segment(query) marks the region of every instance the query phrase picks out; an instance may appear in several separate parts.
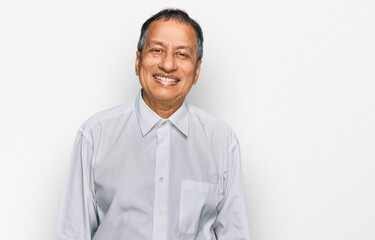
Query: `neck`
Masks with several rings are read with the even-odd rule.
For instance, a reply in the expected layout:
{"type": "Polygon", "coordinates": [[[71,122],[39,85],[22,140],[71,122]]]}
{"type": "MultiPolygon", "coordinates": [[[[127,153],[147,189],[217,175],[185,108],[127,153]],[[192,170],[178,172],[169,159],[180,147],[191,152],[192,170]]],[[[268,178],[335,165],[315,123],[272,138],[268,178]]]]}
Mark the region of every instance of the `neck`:
{"type": "Polygon", "coordinates": [[[159,101],[154,101],[148,97],[144,94],[142,94],[142,97],[144,101],[148,106],[151,110],[152,110],[158,115],[164,119],[167,119],[181,107],[183,103],[183,101],[179,102],[175,103],[177,102],[172,103],[172,104],[159,101]]]}

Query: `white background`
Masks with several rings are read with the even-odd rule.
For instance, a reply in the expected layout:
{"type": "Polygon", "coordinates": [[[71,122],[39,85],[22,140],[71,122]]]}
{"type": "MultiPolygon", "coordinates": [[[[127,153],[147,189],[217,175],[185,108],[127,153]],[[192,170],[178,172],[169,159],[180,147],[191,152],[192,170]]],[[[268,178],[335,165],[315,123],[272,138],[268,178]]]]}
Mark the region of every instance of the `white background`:
{"type": "Polygon", "coordinates": [[[165,7],[181,7],[201,23],[205,37],[203,65],[198,83],[191,92],[188,101],[226,121],[233,127],[241,143],[244,178],[253,240],[358,240],[375,240],[375,3],[370,0],[321,0],[309,1],[293,0],[211,1],[127,1],[39,0],[27,0],[0,2],[0,204],[0,238],[6,240],[54,240],[59,208],[66,179],[70,153],[76,132],[83,121],[95,112],[126,102],[136,97],[140,86],[134,71],[135,52],[141,25],[150,16],[165,7]]]}

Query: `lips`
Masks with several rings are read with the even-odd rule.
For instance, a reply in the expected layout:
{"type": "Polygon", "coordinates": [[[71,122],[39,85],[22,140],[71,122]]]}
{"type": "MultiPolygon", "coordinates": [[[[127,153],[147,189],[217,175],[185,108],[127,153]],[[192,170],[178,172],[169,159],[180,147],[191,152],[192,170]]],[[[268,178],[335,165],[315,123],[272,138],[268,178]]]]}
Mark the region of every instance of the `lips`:
{"type": "Polygon", "coordinates": [[[180,81],[177,77],[168,75],[162,75],[156,74],[152,76],[159,82],[164,85],[173,85],[180,81]]]}

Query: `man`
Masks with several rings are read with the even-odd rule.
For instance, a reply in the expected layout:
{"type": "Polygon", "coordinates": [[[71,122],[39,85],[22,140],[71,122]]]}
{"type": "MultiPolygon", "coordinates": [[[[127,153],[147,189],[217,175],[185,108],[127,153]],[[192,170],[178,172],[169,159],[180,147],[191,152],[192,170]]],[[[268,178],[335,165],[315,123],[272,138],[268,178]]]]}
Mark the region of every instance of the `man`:
{"type": "Polygon", "coordinates": [[[250,239],[240,164],[240,153],[237,139],[229,126],[197,108],[183,102],[191,87],[197,82],[201,65],[203,36],[200,26],[182,10],[166,9],[153,16],[143,24],[136,57],[135,69],[143,89],[136,100],[130,103],[104,111],[93,116],[82,125],[75,142],[70,173],[59,221],[58,240],[128,240],[231,239],[235,240],[250,239]]]}

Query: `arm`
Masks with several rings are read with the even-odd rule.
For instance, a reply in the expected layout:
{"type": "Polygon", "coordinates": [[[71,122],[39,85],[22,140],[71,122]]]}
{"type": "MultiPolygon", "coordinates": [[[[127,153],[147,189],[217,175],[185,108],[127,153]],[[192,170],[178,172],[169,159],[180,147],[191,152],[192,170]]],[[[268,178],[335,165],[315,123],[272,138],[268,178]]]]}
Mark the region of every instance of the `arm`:
{"type": "Polygon", "coordinates": [[[228,149],[228,158],[223,175],[224,195],[218,206],[218,215],[214,224],[214,230],[218,240],[250,240],[250,235],[246,204],[243,187],[240,157],[240,149],[236,138],[234,138],[228,149]]]}
{"type": "Polygon", "coordinates": [[[92,147],[90,142],[85,137],[81,131],[79,131],[75,141],[72,155],[72,159],[69,171],[68,179],[60,212],[57,234],[57,240],[91,240],[94,233],[97,227],[96,208],[91,180],[92,175],[91,173],[92,147]]]}

